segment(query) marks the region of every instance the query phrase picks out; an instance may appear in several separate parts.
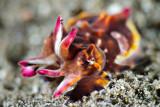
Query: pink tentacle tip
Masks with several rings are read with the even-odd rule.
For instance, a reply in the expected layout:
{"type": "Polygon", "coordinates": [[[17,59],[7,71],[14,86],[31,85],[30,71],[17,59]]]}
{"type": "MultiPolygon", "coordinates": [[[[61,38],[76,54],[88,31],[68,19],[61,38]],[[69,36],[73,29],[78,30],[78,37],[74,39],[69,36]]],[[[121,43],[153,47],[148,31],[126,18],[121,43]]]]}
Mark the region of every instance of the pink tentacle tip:
{"type": "Polygon", "coordinates": [[[26,66],[28,67],[22,67],[21,69],[21,73],[23,77],[32,77],[36,75],[37,74],[34,67],[30,66],[26,66]]]}
{"type": "Polygon", "coordinates": [[[61,96],[62,94],[62,92],[60,91],[58,91],[53,94],[53,98],[57,98],[61,96]]]}
{"type": "Polygon", "coordinates": [[[131,8],[129,7],[127,7],[123,9],[123,13],[127,19],[130,15],[131,13],[131,8]]]}
{"type": "Polygon", "coordinates": [[[23,61],[19,61],[18,64],[20,66],[26,66],[28,64],[26,60],[21,60],[23,61]]]}
{"type": "Polygon", "coordinates": [[[76,27],[73,27],[70,33],[71,36],[75,37],[78,30],[76,27]]]}
{"type": "Polygon", "coordinates": [[[58,16],[57,21],[56,19],[56,24],[54,29],[54,33],[57,34],[60,27],[61,27],[62,23],[63,20],[61,16],[58,16]]]}
{"type": "Polygon", "coordinates": [[[71,44],[75,38],[78,31],[78,29],[74,27],[73,29],[72,27],[72,29],[66,38],[65,37],[63,42],[62,40],[62,45],[66,48],[68,48],[71,44]]]}

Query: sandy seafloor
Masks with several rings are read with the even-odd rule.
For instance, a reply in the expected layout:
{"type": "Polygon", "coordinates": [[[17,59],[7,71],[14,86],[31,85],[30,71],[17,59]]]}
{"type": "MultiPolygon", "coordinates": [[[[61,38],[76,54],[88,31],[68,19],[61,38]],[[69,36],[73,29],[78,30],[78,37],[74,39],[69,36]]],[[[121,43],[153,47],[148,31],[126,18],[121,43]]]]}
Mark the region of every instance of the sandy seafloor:
{"type": "Polygon", "coordinates": [[[0,107],[59,107],[63,106],[70,107],[120,107],[118,106],[125,107],[125,106],[132,107],[151,107],[160,106],[160,38],[160,0],[0,0],[0,107]],[[60,14],[64,19],[64,23],[72,16],[76,14],[81,11],[86,11],[95,13],[99,13],[101,11],[117,11],[121,7],[132,7],[132,15],[131,17],[135,23],[142,37],[141,47],[142,49],[143,60],[139,60],[140,63],[134,70],[124,71],[121,75],[113,77],[113,78],[105,89],[98,92],[98,91],[93,92],[89,97],[83,97],[82,101],[74,102],[70,102],[67,97],[62,96],[61,98],[57,99],[51,99],[52,91],[48,82],[43,81],[43,79],[37,76],[33,78],[27,79],[21,77],[19,68],[16,62],[23,58],[34,56],[38,54],[41,48],[43,39],[49,34],[52,29],[55,22],[55,18],[60,14]]]}

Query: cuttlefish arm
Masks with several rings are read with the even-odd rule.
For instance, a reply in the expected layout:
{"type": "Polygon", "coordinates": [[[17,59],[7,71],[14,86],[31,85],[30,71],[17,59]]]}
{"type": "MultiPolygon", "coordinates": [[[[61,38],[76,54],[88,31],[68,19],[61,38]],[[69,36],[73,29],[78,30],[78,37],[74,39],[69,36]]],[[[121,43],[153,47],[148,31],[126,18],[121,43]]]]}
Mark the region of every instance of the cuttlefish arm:
{"type": "Polygon", "coordinates": [[[59,66],[56,61],[57,59],[55,55],[53,53],[52,55],[44,57],[38,57],[22,60],[17,64],[21,67],[21,73],[23,77],[32,77],[36,75],[37,73],[37,71],[36,71],[38,68],[52,65],[59,66]]]}
{"type": "Polygon", "coordinates": [[[71,74],[67,76],[64,78],[64,79],[57,88],[54,92],[53,95],[54,98],[56,98],[60,96],[71,87],[81,79],[81,75],[71,74]]]}
{"type": "Polygon", "coordinates": [[[64,72],[60,70],[54,70],[46,69],[42,69],[37,71],[38,73],[38,74],[49,77],[57,77],[64,76],[64,72]]]}
{"type": "Polygon", "coordinates": [[[59,64],[57,64],[57,60],[59,60],[59,58],[57,57],[59,54],[59,48],[62,36],[62,18],[59,16],[57,19],[56,24],[53,31],[50,35],[50,36],[45,39],[42,51],[39,55],[33,58],[22,60],[17,64],[21,67],[21,73],[23,77],[32,77],[36,75],[37,74],[37,70],[41,68],[44,68],[48,66],[52,66],[51,65],[59,67],[59,64]]]}
{"type": "Polygon", "coordinates": [[[65,59],[69,57],[69,48],[72,43],[74,40],[78,31],[77,27],[76,29],[74,26],[69,33],[62,41],[60,45],[60,50],[61,56],[64,60],[65,59]]]}
{"type": "Polygon", "coordinates": [[[54,51],[57,56],[60,56],[60,44],[62,39],[63,33],[63,25],[62,20],[63,20],[61,16],[58,16],[55,27],[54,28],[53,32],[52,36],[53,34],[54,46],[54,51]]]}

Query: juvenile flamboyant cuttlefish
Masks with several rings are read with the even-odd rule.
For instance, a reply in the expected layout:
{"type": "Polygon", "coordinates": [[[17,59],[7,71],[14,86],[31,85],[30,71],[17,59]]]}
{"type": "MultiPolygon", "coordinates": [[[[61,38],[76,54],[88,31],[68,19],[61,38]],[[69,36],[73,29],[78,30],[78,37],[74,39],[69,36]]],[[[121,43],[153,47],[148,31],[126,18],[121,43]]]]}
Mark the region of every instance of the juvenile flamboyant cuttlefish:
{"type": "Polygon", "coordinates": [[[75,97],[76,100],[81,97],[96,89],[100,89],[104,87],[110,81],[106,77],[108,71],[120,71],[126,68],[132,67],[134,65],[130,59],[137,53],[139,46],[140,40],[140,36],[131,20],[129,18],[130,10],[125,8],[122,12],[114,14],[108,14],[104,12],[100,13],[101,14],[95,15],[89,14],[84,12],[77,16],[69,20],[66,29],[63,25],[62,17],[58,16],[53,32],[45,39],[43,48],[41,54],[35,58],[27,59],[20,61],[19,64],[21,66],[21,70],[22,76],[27,77],[31,77],[37,74],[49,77],[59,77],[63,76],[64,78],[63,80],[54,92],[52,97],[58,97],[68,90],[68,88],[72,87],[77,83],[74,90],[70,93],[71,97],[75,97]],[[73,95],[76,93],[78,95],[73,95]]]}

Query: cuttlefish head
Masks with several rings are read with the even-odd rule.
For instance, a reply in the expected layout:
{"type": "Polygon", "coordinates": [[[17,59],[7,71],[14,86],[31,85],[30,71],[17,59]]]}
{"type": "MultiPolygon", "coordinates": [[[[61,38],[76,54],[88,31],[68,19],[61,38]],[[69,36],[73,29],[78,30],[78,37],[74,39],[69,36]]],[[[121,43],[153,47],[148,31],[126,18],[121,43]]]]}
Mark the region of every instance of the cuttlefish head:
{"type": "Polygon", "coordinates": [[[69,61],[69,63],[65,63],[64,67],[65,66],[71,66],[72,71],[70,71],[74,73],[74,71],[78,72],[80,72],[81,75],[86,76],[91,75],[98,72],[101,72],[104,66],[105,60],[105,56],[101,50],[102,49],[97,48],[94,44],[89,44],[88,47],[87,47],[79,52],[76,56],[72,61],[69,61]],[[76,70],[73,71],[73,69],[74,69],[76,70]]]}

